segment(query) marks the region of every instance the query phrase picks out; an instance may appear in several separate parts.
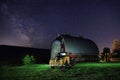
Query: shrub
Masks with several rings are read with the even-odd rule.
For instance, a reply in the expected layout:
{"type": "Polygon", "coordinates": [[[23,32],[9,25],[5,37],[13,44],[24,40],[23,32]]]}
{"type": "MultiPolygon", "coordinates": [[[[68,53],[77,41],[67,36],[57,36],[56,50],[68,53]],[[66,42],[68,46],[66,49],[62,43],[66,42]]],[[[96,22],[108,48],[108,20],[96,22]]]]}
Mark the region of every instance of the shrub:
{"type": "Polygon", "coordinates": [[[35,63],[35,59],[31,54],[31,56],[27,54],[27,56],[26,54],[24,58],[23,59],[23,64],[26,65],[35,63]]]}

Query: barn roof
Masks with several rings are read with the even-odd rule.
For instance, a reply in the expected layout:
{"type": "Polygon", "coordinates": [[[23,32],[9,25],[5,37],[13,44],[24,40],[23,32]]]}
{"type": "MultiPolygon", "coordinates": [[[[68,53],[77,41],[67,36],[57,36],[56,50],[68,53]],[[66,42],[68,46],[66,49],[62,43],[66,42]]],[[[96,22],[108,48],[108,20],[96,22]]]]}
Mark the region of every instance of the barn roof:
{"type": "Polygon", "coordinates": [[[69,52],[77,54],[98,54],[98,47],[97,46],[92,40],[83,38],[84,37],[76,37],[68,35],[60,35],[58,36],[59,40],[64,40],[65,48],[66,52],[69,52]]]}

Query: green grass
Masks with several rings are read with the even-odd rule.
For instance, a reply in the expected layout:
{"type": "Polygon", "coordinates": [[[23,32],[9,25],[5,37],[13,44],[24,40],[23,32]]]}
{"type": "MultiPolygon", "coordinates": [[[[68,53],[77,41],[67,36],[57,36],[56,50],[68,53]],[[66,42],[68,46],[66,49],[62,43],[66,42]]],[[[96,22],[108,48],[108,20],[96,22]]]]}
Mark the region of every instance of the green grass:
{"type": "Polygon", "coordinates": [[[37,64],[22,66],[2,66],[2,67],[0,71],[2,80],[120,80],[120,63],[78,63],[80,64],[76,64],[73,68],[69,69],[51,69],[49,65],[47,64],[37,64]]]}
{"type": "Polygon", "coordinates": [[[81,64],[76,64],[76,67],[99,67],[104,68],[108,67],[111,68],[109,67],[113,68],[117,67],[115,68],[120,67],[120,63],[79,63],[81,64]]]}

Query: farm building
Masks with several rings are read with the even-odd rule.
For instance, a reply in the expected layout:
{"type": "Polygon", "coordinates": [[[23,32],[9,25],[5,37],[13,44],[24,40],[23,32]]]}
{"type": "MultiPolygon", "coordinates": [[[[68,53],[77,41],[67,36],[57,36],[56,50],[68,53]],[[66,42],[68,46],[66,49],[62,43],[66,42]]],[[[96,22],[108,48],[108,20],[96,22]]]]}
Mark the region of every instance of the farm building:
{"type": "Polygon", "coordinates": [[[58,35],[57,37],[53,42],[51,48],[51,59],[53,59],[58,53],[62,52],[66,52],[71,53],[71,56],[75,57],[76,61],[80,62],[83,61],[97,61],[98,59],[98,55],[99,51],[97,46],[92,40],[86,39],[82,37],[76,37],[69,35],[58,35]]]}

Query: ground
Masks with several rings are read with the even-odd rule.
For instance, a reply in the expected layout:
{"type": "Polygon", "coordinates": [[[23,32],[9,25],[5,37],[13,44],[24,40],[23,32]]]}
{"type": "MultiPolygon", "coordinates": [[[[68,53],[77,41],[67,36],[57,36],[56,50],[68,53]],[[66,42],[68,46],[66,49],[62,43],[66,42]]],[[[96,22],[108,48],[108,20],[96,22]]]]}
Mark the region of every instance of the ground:
{"type": "Polygon", "coordinates": [[[3,80],[120,80],[120,63],[78,63],[80,64],[76,64],[73,68],[59,69],[51,69],[49,65],[47,64],[36,64],[21,66],[11,66],[9,65],[5,66],[5,65],[0,68],[1,69],[0,71],[0,75],[2,79],[3,80]]]}

